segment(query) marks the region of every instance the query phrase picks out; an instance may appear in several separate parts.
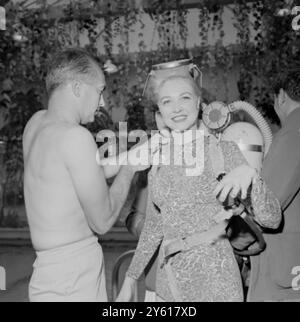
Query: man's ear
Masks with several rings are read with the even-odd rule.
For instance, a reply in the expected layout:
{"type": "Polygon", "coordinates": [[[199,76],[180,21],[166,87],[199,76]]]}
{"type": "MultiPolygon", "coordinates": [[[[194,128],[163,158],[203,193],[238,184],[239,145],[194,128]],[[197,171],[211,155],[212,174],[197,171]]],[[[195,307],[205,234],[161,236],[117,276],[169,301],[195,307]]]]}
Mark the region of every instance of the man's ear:
{"type": "Polygon", "coordinates": [[[73,94],[77,97],[81,97],[80,96],[82,89],[82,83],[79,81],[76,80],[72,82],[72,90],[73,94]]]}

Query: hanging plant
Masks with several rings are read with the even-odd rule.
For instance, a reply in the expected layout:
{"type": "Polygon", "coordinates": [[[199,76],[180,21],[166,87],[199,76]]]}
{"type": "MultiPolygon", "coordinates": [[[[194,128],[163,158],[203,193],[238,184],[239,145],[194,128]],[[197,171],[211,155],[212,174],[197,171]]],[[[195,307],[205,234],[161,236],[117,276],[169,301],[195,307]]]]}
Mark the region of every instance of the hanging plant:
{"type": "Polygon", "coordinates": [[[271,120],[276,121],[276,115],[272,109],[271,84],[280,72],[286,70],[293,60],[299,60],[299,32],[295,32],[291,27],[292,16],[276,16],[276,9],[285,6],[285,0],[237,1],[230,7],[233,11],[234,23],[238,38],[238,44],[226,46],[223,42],[225,36],[223,22],[223,8],[214,1],[202,1],[198,11],[198,25],[199,43],[193,48],[188,48],[188,10],[181,6],[181,1],[154,0],[140,1],[142,7],[136,7],[137,1],[129,0],[71,1],[57,8],[39,0],[34,8],[30,7],[31,0],[16,3],[10,1],[6,6],[8,23],[6,31],[1,31],[0,54],[0,110],[3,120],[1,135],[8,143],[5,149],[6,185],[5,189],[8,195],[11,187],[17,187],[18,191],[22,191],[20,181],[22,171],[22,148],[19,140],[26,123],[33,113],[47,105],[44,84],[47,61],[54,52],[67,46],[83,46],[96,58],[101,66],[109,58],[117,67],[117,73],[107,76],[107,93],[106,102],[109,112],[103,112],[102,117],[97,116],[96,121],[88,126],[94,134],[104,127],[116,130],[116,126],[111,119],[111,110],[119,106],[125,109],[129,128],[155,128],[153,105],[148,102],[139,100],[147,75],[153,64],[190,57],[194,57],[195,63],[210,77],[214,95],[207,95],[209,101],[222,91],[219,86],[221,82],[226,96],[229,76],[233,69],[239,70],[239,79],[237,84],[240,98],[251,101],[263,111],[271,120]],[[147,27],[143,18],[147,13],[155,25],[148,45],[145,35],[147,27]],[[131,53],[130,32],[139,26],[137,52],[131,53]],[[209,38],[214,33],[218,41],[212,45],[209,38]],[[116,38],[120,39],[119,45],[114,42],[116,38]],[[159,39],[155,48],[157,34],[159,39]],[[105,48],[105,54],[99,49],[105,48]],[[84,45],[81,38],[86,38],[84,45]]]}

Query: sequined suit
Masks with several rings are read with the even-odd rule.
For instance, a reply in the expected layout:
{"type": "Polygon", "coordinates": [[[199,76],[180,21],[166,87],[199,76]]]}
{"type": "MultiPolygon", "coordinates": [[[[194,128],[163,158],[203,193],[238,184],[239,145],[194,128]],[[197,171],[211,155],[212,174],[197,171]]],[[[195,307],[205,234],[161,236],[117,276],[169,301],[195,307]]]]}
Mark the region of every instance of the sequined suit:
{"type": "MultiPolygon", "coordinates": [[[[137,279],[141,276],[147,264],[162,241],[177,238],[181,238],[208,230],[217,224],[214,216],[223,208],[212,193],[217,184],[208,153],[208,137],[204,138],[204,172],[199,176],[187,176],[184,166],[168,165],[163,165],[155,172],[150,170],[149,177],[149,192],[146,218],[144,227],[140,237],[136,251],[127,273],[132,278],[137,279]]],[[[176,282],[183,301],[243,301],[242,283],[238,266],[230,244],[227,239],[222,239],[213,245],[201,244],[185,252],[178,253],[170,259],[176,282]]],[[[279,202],[262,181],[258,180],[252,187],[251,200],[257,220],[260,224],[271,228],[277,226],[281,218],[279,202]]],[[[232,142],[220,142],[223,153],[225,164],[225,171],[228,172],[238,166],[247,163],[236,144],[232,142]]],[[[163,254],[160,250],[156,284],[156,292],[158,296],[167,301],[175,301],[170,288],[163,261],[163,254]]]]}

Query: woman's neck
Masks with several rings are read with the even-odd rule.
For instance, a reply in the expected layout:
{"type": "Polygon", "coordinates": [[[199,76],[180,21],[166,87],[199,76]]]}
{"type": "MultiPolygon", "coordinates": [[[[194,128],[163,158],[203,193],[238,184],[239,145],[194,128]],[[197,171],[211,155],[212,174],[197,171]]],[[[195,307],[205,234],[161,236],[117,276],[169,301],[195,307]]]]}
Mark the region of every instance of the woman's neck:
{"type": "Polygon", "coordinates": [[[207,131],[202,121],[198,120],[197,119],[197,123],[196,123],[191,127],[190,128],[183,131],[177,131],[175,130],[171,131],[171,135],[175,141],[175,144],[184,145],[184,144],[188,144],[196,140],[197,140],[207,134],[207,131]]]}

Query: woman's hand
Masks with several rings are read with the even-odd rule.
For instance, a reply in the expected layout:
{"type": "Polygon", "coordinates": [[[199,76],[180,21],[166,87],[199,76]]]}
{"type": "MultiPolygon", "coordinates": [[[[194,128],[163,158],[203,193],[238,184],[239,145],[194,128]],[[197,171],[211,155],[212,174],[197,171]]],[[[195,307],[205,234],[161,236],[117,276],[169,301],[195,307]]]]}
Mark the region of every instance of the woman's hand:
{"type": "Polygon", "coordinates": [[[241,165],[234,169],[226,175],[224,177],[217,186],[214,191],[214,193],[220,201],[220,202],[224,202],[229,195],[234,199],[241,191],[241,198],[246,199],[249,186],[256,181],[258,177],[257,170],[247,165],[241,165]]]}
{"type": "Polygon", "coordinates": [[[121,289],[116,299],[116,302],[128,302],[132,300],[134,295],[135,289],[135,288],[137,281],[134,279],[128,276],[126,276],[121,289]]]}

